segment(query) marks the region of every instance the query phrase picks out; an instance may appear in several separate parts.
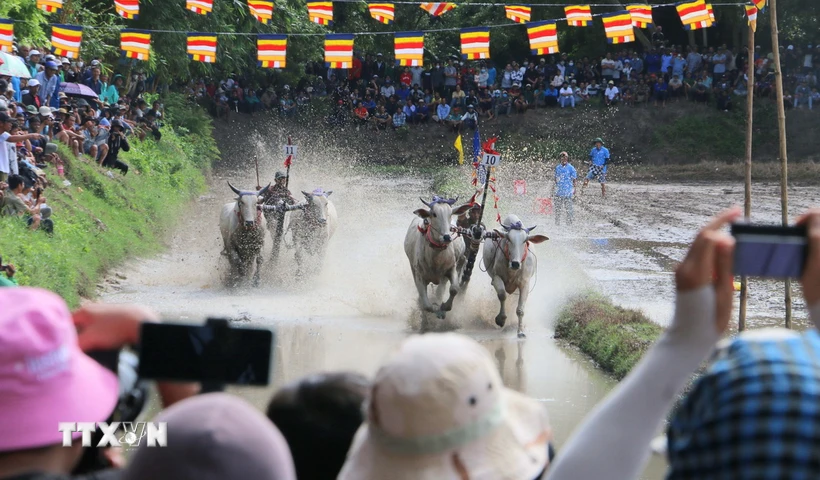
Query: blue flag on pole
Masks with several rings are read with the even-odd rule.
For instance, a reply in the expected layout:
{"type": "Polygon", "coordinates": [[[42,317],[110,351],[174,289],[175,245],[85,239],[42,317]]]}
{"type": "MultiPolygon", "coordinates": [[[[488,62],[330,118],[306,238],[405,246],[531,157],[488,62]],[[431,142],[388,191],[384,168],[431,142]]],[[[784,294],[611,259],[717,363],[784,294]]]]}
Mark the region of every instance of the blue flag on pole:
{"type": "MultiPolygon", "coordinates": [[[[473,155],[474,163],[479,163],[481,160],[481,151],[480,134],[477,126],[475,132],[473,139],[473,155]]],[[[476,168],[477,170],[477,177],[479,185],[483,187],[486,180],[487,174],[486,170],[484,166],[479,164],[476,168]]]]}

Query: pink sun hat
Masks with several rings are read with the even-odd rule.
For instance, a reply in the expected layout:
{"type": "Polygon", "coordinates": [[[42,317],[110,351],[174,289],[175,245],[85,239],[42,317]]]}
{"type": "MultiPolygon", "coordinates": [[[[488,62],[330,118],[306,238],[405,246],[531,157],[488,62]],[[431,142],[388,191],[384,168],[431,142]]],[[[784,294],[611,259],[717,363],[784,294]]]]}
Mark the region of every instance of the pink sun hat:
{"type": "MultiPolygon", "coordinates": [[[[65,302],[56,294],[42,289],[21,287],[0,289],[0,396],[0,423],[4,435],[0,435],[0,452],[37,448],[62,443],[63,434],[57,429],[60,422],[94,422],[105,421],[113,411],[118,398],[118,381],[115,375],[97,363],[80,350],[71,315],[65,302]]],[[[76,433],[73,438],[79,438],[82,433],[76,433]]]]}

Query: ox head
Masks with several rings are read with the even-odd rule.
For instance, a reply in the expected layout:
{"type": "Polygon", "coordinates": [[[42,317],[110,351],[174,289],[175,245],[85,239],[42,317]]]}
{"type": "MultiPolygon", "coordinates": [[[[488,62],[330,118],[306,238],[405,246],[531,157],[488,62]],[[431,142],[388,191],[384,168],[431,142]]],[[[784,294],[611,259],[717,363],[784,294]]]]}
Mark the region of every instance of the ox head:
{"type": "Polygon", "coordinates": [[[530,235],[530,232],[537,227],[524,227],[521,221],[515,215],[509,215],[501,224],[502,230],[495,229],[494,231],[498,236],[507,240],[507,249],[509,265],[509,269],[516,270],[522,268],[524,256],[530,242],[538,244],[550,239],[543,235],[530,235]]]}
{"type": "Polygon", "coordinates": [[[257,192],[253,191],[243,191],[236,188],[228,182],[229,187],[237,196],[237,213],[240,221],[246,229],[252,229],[256,227],[257,212],[259,197],[265,193],[270,186],[270,184],[257,192]]]}
{"type": "Polygon", "coordinates": [[[471,204],[465,204],[453,210],[453,205],[457,202],[458,198],[452,199],[445,199],[434,195],[432,202],[428,202],[423,199],[420,200],[427,206],[427,209],[417,209],[414,214],[424,219],[431,229],[431,237],[436,243],[447,244],[452,241],[451,228],[451,215],[461,215],[466,212],[471,208],[471,204]]]}
{"type": "Polygon", "coordinates": [[[326,225],[328,221],[328,198],[334,191],[325,191],[321,188],[317,188],[311,193],[303,191],[302,192],[306,199],[307,203],[305,209],[305,213],[307,217],[313,220],[320,225],[326,225]]]}

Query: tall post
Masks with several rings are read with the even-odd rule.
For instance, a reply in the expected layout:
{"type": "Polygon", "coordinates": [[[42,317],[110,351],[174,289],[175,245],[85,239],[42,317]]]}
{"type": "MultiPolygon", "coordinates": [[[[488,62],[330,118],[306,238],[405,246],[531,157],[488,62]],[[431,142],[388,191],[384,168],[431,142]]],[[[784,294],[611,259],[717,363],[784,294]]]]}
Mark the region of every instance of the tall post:
{"type": "MultiPolygon", "coordinates": [[[[779,136],[779,153],[781,165],[781,218],[783,226],[788,226],[788,164],[785,111],[781,60],[779,50],[779,34],[777,20],[776,0],[769,0],[770,18],[773,54],[774,58],[779,136]]],[[[792,328],[792,322],[791,279],[787,279],[785,283],[785,300],[786,314],[785,318],[786,328],[792,328]]]]}
{"type": "MultiPolygon", "coordinates": [[[[282,238],[284,231],[284,223],[286,212],[284,211],[275,211],[276,219],[276,235],[273,241],[272,256],[274,260],[278,260],[278,259],[282,238]]],[[[289,177],[292,160],[292,155],[288,155],[285,160],[286,170],[285,188],[287,191],[289,184],[289,177]]],[[[291,137],[288,136],[288,145],[292,145],[291,137]]]]}
{"type": "MultiPolygon", "coordinates": [[[[755,33],[750,24],[749,28],[747,60],[747,113],[746,144],[744,194],[744,216],[748,222],[751,216],[751,195],[752,161],[753,124],[754,106],[754,37],[755,33]]],[[[748,292],[748,277],[742,275],[741,283],[738,331],[744,331],[746,327],[746,323],[748,292]]]]}
{"type": "MultiPolygon", "coordinates": [[[[467,262],[462,277],[461,286],[464,287],[469,283],[478,252],[478,247],[480,246],[481,238],[475,238],[471,233],[470,240],[470,250],[467,262]]],[[[485,166],[486,177],[485,175],[484,189],[479,216],[476,226],[480,227],[482,223],[484,211],[486,207],[486,203],[491,173],[491,167],[485,166]]],[[[476,232],[480,231],[480,228],[473,230],[476,232]]]]}

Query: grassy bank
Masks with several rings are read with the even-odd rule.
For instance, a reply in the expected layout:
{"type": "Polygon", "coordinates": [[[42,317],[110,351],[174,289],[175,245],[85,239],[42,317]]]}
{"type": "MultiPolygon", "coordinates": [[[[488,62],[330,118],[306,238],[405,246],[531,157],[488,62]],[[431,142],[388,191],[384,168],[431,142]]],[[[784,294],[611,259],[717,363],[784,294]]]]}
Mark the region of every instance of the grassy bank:
{"type": "Polygon", "coordinates": [[[654,323],[639,311],[622,308],[614,305],[606,298],[599,294],[589,293],[571,299],[559,315],[555,325],[555,336],[562,339],[579,348],[590,357],[604,370],[620,380],[626,376],[662,332],[663,328],[654,323]]]}
{"type": "Polygon", "coordinates": [[[81,297],[93,297],[96,285],[105,271],[130,256],[147,254],[160,250],[166,232],[175,222],[190,199],[204,191],[206,174],[218,151],[211,135],[211,122],[203,112],[172,95],[164,100],[166,107],[166,124],[162,129],[162,141],[131,140],[131,152],[121,152],[120,158],[132,167],[126,177],[116,171],[110,179],[107,171],[86,159],[78,159],[62,147],[60,153],[66,163],[66,175],[72,185],[66,188],[51,167],[47,169],[50,186],[44,194],[54,211],[55,231],[52,237],[40,231],[29,231],[20,219],[0,217],[0,249],[4,262],[16,264],[18,272],[16,276],[21,285],[39,286],[57,292],[73,306],[77,305],[81,297]]]}

